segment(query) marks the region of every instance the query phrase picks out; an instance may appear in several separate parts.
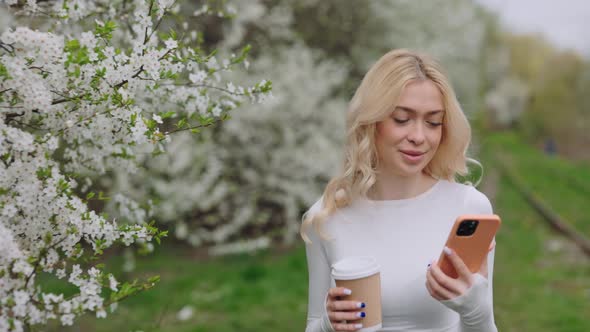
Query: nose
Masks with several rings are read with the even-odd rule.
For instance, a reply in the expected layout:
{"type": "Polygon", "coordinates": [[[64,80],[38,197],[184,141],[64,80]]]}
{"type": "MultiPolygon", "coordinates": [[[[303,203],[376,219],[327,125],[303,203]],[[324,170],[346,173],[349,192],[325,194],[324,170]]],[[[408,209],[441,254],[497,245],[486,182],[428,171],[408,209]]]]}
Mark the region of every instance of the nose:
{"type": "Polygon", "coordinates": [[[407,136],[408,141],[416,145],[419,145],[423,143],[425,139],[423,124],[420,123],[420,121],[416,121],[418,122],[415,122],[407,136]]]}

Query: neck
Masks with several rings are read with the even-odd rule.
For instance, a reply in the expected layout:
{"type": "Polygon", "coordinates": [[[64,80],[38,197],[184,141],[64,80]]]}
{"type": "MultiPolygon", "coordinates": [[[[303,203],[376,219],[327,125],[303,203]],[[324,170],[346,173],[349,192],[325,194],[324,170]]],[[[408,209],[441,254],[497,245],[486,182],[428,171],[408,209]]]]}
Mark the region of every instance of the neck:
{"type": "Polygon", "coordinates": [[[375,200],[397,200],[415,197],[431,188],[438,180],[429,175],[422,173],[412,176],[402,176],[388,171],[380,170],[376,175],[377,178],[375,183],[368,194],[370,199],[375,200]]]}

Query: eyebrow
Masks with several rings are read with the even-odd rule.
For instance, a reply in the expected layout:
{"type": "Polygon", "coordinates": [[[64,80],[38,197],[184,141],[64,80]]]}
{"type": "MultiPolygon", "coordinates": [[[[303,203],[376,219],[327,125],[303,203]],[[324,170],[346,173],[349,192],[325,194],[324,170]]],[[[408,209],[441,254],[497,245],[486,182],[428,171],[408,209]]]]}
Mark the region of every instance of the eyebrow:
{"type": "MultiPolygon", "coordinates": [[[[419,112],[411,108],[404,106],[398,106],[394,109],[404,110],[403,111],[414,113],[418,113],[419,112]]],[[[440,113],[445,111],[443,110],[433,110],[431,111],[427,111],[426,114],[429,115],[440,113]]]]}

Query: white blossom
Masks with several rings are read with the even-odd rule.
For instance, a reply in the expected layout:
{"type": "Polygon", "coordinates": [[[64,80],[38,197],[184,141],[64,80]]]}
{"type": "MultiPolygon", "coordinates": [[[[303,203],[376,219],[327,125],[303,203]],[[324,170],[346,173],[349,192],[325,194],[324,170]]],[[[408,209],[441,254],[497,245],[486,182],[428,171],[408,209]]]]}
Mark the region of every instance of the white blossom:
{"type": "Polygon", "coordinates": [[[161,117],[155,114],[152,117],[154,121],[155,121],[159,124],[162,124],[163,122],[161,117]]]}
{"type": "Polygon", "coordinates": [[[206,77],[207,77],[207,73],[201,70],[200,70],[195,73],[193,73],[189,74],[189,79],[192,83],[197,84],[203,82],[206,77]]]}
{"type": "MultiPolygon", "coordinates": [[[[97,317],[105,317],[107,304],[103,295],[104,288],[116,293],[121,289],[114,275],[105,276],[102,268],[92,265],[86,256],[100,255],[103,250],[117,244],[128,246],[136,243],[150,252],[154,250],[153,240],[159,231],[147,226],[153,204],[142,204],[121,192],[108,192],[108,199],[92,191],[96,188],[116,188],[112,178],[102,175],[115,170],[131,174],[153,153],[165,150],[176,138],[162,129],[164,112],[173,111],[177,118],[187,119],[196,112],[210,118],[236,108],[241,102],[249,102],[246,96],[232,95],[222,91],[229,81],[208,70],[219,67],[217,61],[228,63],[221,57],[202,64],[188,57],[196,53],[186,41],[162,40],[154,23],[169,11],[180,14],[174,0],[159,0],[151,12],[147,2],[140,0],[126,2],[128,14],[120,16],[122,3],[84,0],[59,0],[39,5],[33,0],[27,0],[22,12],[40,16],[34,19],[36,30],[22,25],[32,22],[14,17],[15,28],[1,31],[0,68],[9,75],[0,76],[0,156],[4,157],[0,165],[0,331],[21,331],[28,325],[44,324],[54,319],[65,325],[72,325],[76,317],[88,311],[95,312],[97,317]],[[48,273],[77,288],[77,292],[66,297],[48,292],[38,285],[37,275],[41,272],[48,273]],[[108,212],[114,212],[110,218],[90,208],[87,201],[105,199],[108,212]],[[219,79],[214,86],[204,86],[212,77],[219,79]]],[[[133,268],[133,259],[126,259],[124,269],[133,268]]],[[[18,3],[10,0],[3,3],[10,6],[18,3]]],[[[268,93],[259,89],[254,93],[268,93]]],[[[187,34],[197,36],[194,30],[187,34]]]]}
{"type": "Polygon", "coordinates": [[[109,274],[109,286],[112,291],[118,291],[117,287],[118,283],[112,274],[109,274]]]}
{"type": "Polygon", "coordinates": [[[178,43],[177,41],[172,39],[169,39],[165,41],[165,45],[168,50],[174,49],[178,47],[178,43]]]}

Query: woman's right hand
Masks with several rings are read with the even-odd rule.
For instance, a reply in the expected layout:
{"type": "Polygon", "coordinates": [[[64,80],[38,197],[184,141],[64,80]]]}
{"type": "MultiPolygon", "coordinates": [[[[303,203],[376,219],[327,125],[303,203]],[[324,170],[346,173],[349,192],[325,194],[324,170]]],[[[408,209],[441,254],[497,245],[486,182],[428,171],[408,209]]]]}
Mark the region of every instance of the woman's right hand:
{"type": "Polygon", "coordinates": [[[351,294],[351,291],[343,287],[335,287],[329,289],[327,298],[326,307],[327,311],[332,327],[336,332],[343,331],[356,331],[363,327],[361,321],[366,314],[362,309],[367,305],[363,302],[345,300],[341,300],[341,297],[347,296],[351,294]]]}

